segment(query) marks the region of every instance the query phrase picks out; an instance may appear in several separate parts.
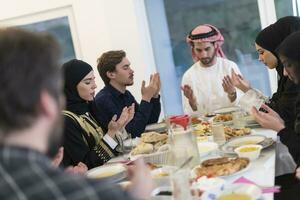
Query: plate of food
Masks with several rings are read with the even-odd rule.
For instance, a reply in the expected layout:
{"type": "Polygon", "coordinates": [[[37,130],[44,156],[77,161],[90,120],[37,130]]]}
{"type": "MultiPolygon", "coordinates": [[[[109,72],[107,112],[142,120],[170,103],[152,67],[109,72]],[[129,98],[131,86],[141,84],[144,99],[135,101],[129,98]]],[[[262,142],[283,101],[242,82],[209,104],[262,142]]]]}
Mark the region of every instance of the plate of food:
{"type": "Polygon", "coordinates": [[[204,122],[205,121],[201,122],[201,123],[194,126],[194,130],[193,133],[197,136],[208,136],[212,135],[211,130],[211,124],[208,122],[204,122]]]}
{"type": "Polygon", "coordinates": [[[163,165],[155,169],[151,170],[151,175],[153,179],[167,178],[168,177],[178,168],[174,166],[163,165]]]}
{"type": "Polygon", "coordinates": [[[262,135],[248,135],[244,136],[238,137],[232,139],[228,141],[223,145],[222,144],[221,149],[224,153],[235,154],[234,149],[241,146],[246,145],[257,144],[261,145],[263,149],[268,147],[272,145],[274,142],[275,141],[271,138],[268,138],[262,135]]]}
{"type": "Polygon", "coordinates": [[[253,184],[245,184],[239,183],[240,184],[233,183],[235,184],[227,184],[223,187],[220,187],[212,190],[208,190],[203,193],[201,197],[202,200],[257,200],[261,199],[262,195],[262,190],[257,186],[253,184]]]}
{"type": "Polygon", "coordinates": [[[234,112],[239,110],[241,108],[234,106],[230,107],[226,107],[218,109],[213,112],[216,114],[225,114],[234,112]]]}
{"type": "Polygon", "coordinates": [[[197,166],[192,169],[191,174],[192,178],[199,178],[203,176],[212,177],[227,177],[240,174],[246,171],[250,168],[250,160],[247,158],[242,158],[236,157],[232,158],[226,157],[221,157],[219,158],[214,158],[203,161],[200,165],[197,166]]]}
{"type": "Polygon", "coordinates": [[[109,164],[97,167],[91,169],[86,172],[86,176],[89,178],[96,179],[104,179],[109,182],[111,183],[115,183],[120,181],[126,178],[127,176],[126,171],[126,167],[122,164],[119,163],[115,164],[109,164]]]}
{"type": "Polygon", "coordinates": [[[239,129],[227,126],[224,127],[225,136],[226,140],[229,140],[235,137],[245,136],[246,135],[250,135],[252,131],[251,128],[241,128],[239,129]]]}
{"type": "Polygon", "coordinates": [[[212,121],[214,122],[212,123],[221,123],[225,125],[229,125],[233,124],[233,118],[231,113],[227,114],[218,114],[214,117],[212,121]]]}
{"type": "Polygon", "coordinates": [[[154,131],[159,132],[166,132],[167,128],[167,124],[165,122],[161,122],[159,123],[155,123],[147,125],[145,129],[146,132],[154,131]]]}
{"type": "Polygon", "coordinates": [[[133,160],[137,158],[135,157],[142,156],[146,162],[150,162],[156,164],[166,164],[168,163],[170,158],[171,158],[170,151],[170,145],[166,143],[168,143],[168,136],[167,134],[163,134],[156,132],[146,132],[141,135],[140,142],[130,153],[129,156],[131,160],[133,160]]]}

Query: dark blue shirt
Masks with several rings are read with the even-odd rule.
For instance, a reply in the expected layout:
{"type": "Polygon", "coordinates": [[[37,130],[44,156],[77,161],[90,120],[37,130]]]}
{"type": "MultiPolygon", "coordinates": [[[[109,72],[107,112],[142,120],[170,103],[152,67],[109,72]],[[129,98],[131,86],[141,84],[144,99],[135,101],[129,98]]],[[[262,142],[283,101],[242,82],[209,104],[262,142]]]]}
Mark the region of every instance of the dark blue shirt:
{"type": "Polygon", "coordinates": [[[92,112],[96,119],[104,130],[107,133],[107,127],[113,116],[115,113],[119,117],[122,111],[125,106],[129,106],[133,103],[135,103],[135,114],[133,119],[129,122],[125,128],[128,133],[131,133],[132,137],[136,137],[141,135],[144,131],[147,124],[155,123],[158,121],[159,117],[161,111],[160,98],[152,98],[150,102],[142,100],[140,104],[138,104],[134,97],[130,92],[126,90],[124,94],[119,91],[113,87],[109,83],[97,94],[94,103],[92,107],[92,112]]]}

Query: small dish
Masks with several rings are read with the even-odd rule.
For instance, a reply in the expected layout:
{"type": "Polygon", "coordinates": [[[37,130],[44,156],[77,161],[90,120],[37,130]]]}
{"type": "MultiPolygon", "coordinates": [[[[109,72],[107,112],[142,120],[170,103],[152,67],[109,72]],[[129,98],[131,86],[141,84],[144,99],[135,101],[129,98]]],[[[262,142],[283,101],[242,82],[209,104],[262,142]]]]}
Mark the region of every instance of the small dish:
{"type": "Polygon", "coordinates": [[[126,172],[126,168],[123,164],[119,164],[109,164],[97,167],[94,168],[87,171],[86,174],[88,178],[97,179],[104,179],[111,183],[115,183],[120,181],[126,178],[127,176],[126,172]]]}
{"type": "Polygon", "coordinates": [[[172,172],[173,173],[177,168],[178,167],[170,166],[162,166],[162,167],[152,170],[151,173],[152,178],[155,179],[166,178],[170,176],[172,172]]]}
{"type": "Polygon", "coordinates": [[[262,191],[258,186],[250,184],[229,184],[224,187],[223,187],[207,191],[202,194],[201,199],[202,200],[224,200],[228,199],[233,200],[258,200],[260,199],[262,195],[262,191]]]}
{"type": "Polygon", "coordinates": [[[214,142],[197,142],[198,146],[198,150],[201,158],[202,157],[203,157],[208,155],[214,151],[216,151],[218,148],[218,144],[214,142]]]}
{"type": "Polygon", "coordinates": [[[251,161],[257,159],[259,157],[262,147],[263,149],[262,145],[244,145],[239,147],[235,149],[234,148],[235,153],[237,153],[239,157],[245,157],[250,159],[251,161]]]}

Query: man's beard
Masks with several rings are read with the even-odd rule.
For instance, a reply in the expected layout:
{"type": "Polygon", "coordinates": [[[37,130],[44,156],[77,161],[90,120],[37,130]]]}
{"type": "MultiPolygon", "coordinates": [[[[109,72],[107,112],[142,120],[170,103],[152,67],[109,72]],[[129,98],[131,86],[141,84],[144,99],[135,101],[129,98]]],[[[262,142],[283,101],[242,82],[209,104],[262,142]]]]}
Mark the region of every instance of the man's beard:
{"type": "Polygon", "coordinates": [[[214,60],[216,56],[216,50],[215,50],[213,55],[210,57],[208,57],[200,59],[200,61],[203,65],[210,66],[214,60]]]}
{"type": "Polygon", "coordinates": [[[52,158],[57,154],[59,149],[62,145],[63,141],[62,137],[63,135],[63,119],[60,113],[59,115],[53,124],[52,131],[51,129],[48,141],[48,146],[47,155],[51,158],[52,158]]]}

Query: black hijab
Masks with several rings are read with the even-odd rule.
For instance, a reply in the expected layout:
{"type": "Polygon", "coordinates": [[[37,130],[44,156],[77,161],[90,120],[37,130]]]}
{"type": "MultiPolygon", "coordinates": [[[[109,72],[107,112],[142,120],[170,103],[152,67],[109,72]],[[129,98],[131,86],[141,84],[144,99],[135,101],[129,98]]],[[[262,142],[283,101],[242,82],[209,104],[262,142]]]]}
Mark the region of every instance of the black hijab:
{"type": "Polygon", "coordinates": [[[257,36],[255,41],[258,45],[267,50],[271,52],[276,57],[278,61],[278,65],[276,69],[280,77],[284,76],[283,75],[283,67],[281,62],[275,50],[281,43],[284,39],[292,33],[300,30],[300,18],[298,17],[292,16],[289,16],[281,18],[278,21],[273,24],[270,25],[261,31],[257,36]]]}
{"type": "Polygon", "coordinates": [[[67,110],[77,114],[83,114],[89,111],[89,106],[88,102],[80,97],[77,88],[77,86],[84,77],[93,70],[91,66],[87,63],[83,61],[75,59],[73,59],[63,64],[62,68],[64,76],[65,83],[64,87],[64,91],[66,99],[66,106],[67,110]]]}
{"type": "Polygon", "coordinates": [[[278,85],[277,91],[273,95],[268,104],[271,108],[277,112],[285,122],[286,126],[294,126],[295,118],[296,118],[295,105],[297,95],[300,91],[300,86],[296,85],[287,77],[283,75],[283,66],[280,60],[276,51],[277,47],[282,43],[284,39],[294,32],[300,29],[300,18],[293,16],[288,16],[278,20],[277,22],[267,27],[260,32],[257,36],[256,40],[256,44],[267,50],[271,52],[277,57],[278,63],[276,70],[279,76],[278,85]]]}

